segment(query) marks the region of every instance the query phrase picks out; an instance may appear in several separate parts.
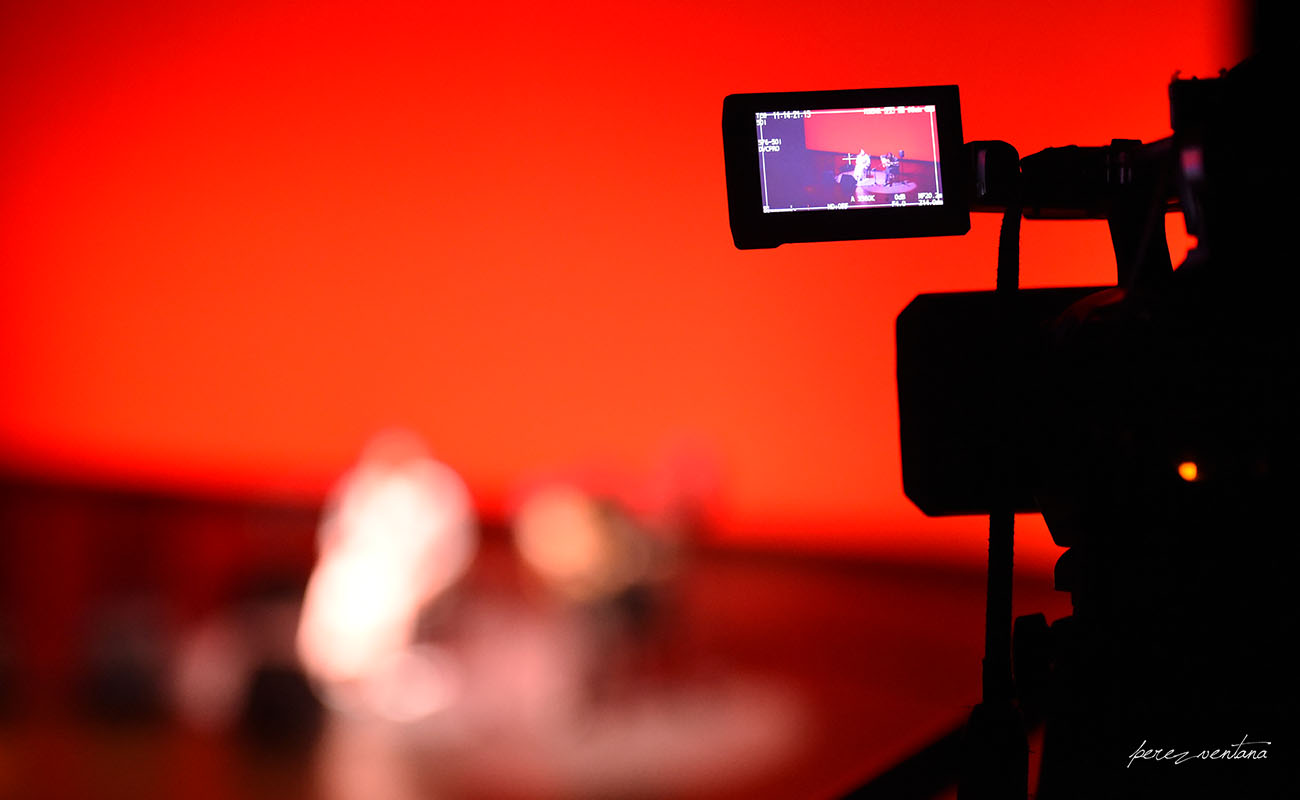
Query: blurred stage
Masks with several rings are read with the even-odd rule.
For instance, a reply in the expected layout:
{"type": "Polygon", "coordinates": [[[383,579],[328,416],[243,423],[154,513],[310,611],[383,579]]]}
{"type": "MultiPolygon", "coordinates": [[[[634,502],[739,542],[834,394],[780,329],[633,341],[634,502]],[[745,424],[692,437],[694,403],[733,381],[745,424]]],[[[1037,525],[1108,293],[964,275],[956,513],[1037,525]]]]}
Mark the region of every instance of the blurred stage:
{"type": "MultiPolygon", "coordinates": [[[[319,508],[61,486],[9,478],[0,489],[0,798],[283,798],[829,797],[879,773],[963,720],[979,690],[984,584],[982,571],[704,547],[687,548],[679,571],[636,636],[614,643],[589,633],[603,625],[600,615],[551,603],[527,581],[503,525],[484,525],[480,550],[467,577],[423,629],[455,674],[461,704],[403,722],[322,711],[285,671],[263,670],[261,682],[247,680],[237,708],[224,711],[179,694],[186,662],[250,674],[292,648],[292,624],[282,619],[312,569],[319,508]],[[241,646],[208,635],[208,650],[193,644],[220,619],[244,632],[241,646]]],[[[1016,613],[1067,614],[1068,602],[1039,574],[1017,584],[1016,613]]]]}

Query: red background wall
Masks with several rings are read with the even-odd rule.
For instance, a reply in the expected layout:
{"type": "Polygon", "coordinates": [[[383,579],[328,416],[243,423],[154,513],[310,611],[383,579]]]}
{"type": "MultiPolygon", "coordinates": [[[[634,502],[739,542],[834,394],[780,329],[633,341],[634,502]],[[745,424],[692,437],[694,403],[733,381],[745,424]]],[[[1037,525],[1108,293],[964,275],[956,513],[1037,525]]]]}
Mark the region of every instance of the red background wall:
{"type": "MultiPolygon", "coordinates": [[[[737,253],[727,231],[719,121],[722,96],[734,92],[960,83],[966,139],[1006,138],[1025,154],[1050,145],[1103,143],[1114,137],[1160,138],[1168,129],[1165,89],[1173,70],[1209,75],[1240,57],[1233,5],[1224,1],[1096,2],[1087,10],[1041,2],[892,7],[897,40],[885,48],[845,34],[862,18],[861,3],[836,2],[804,15],[779,2],[622,4],[597,10],[587,4],[330,2],[130,3],[69,0],[2,5],[0,49],[0,460],[7,469],[98,482],[265,495],[321,493],[378,425],[405,424],[424,432],[444,459],[463,472],[487,511],[497,511],[522,475],[567,464],[601,462],[636,475],[673,441],[688,440],[716,456],[722,483],[710,509],[723,539],[978,558],[983,546],[979,520],[925,520],[902,496],[898,467],[892,321],[915,293],[992,287],[997,219],[979,217],[966,238],[816,245],[737,253]]],[[[1038,223],[1024,227],[1024,276],[1028,286],[1106,281],[1114,277],[1104,224],[1038,223]]],[[[1021,550],[1044,561],[1052,553],[1040,525],[1030,525],[1021,550]]]]}
{"type": "Polygon", "coordinates": [[[932,118],[930,114],[916,114],[868,116],[861,114],[829,114],[810,117],[804,120],[806,144],[809,150],[848,153],[855,153],[864,148],[876,158],[883,152],[906,151],[910,160],[929,161],[934,159],[932,118]]]}

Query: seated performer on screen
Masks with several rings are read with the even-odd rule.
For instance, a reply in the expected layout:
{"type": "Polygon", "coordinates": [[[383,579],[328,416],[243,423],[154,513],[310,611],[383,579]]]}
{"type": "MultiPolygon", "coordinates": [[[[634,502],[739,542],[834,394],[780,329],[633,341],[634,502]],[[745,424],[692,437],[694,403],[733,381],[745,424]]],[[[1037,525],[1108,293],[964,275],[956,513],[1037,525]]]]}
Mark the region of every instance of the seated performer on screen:
{"type": "Polygon", "coordinates": [[[896,160],[891,152],[890,157],[890,164],[886,171],[886,183],[890,185],[896,182],[901,182],[901,162],[904,157],[905,151],[900,150],[896,160]]]}

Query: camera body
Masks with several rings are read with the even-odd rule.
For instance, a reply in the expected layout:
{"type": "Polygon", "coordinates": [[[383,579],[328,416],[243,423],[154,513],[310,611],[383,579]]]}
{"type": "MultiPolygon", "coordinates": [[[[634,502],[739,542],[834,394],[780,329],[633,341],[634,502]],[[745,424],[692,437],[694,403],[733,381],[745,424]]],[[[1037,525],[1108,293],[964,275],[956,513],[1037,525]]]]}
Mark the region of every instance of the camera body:
{"type": "MultiPolygon", "coordinates": [[[[1300,570],[1291,518],[1300,470],[1300,329],[1294,323],[1294,281],[1275,255],[1285,250],[1274,174],[1242,159],[1266,141],[1278,67],[1260,54],[1215,80],[1174,80],[1170,90],[1173,137],[1146,145],[1125,139],[1098,148],[1053,148],[1006,165],[1006,153],[986,143],[939,145],[934,152],[944,187],[940,212],[912,200],[880,209],[854,199],[818,207],[824,187],[819,133],[808,134],[809,110],[868,108],[871,92],[732,96],[723,104],[731,230],[740,249],[797,242],[964,233],[970,210],[1004,211],[998,291],[923,295],[903,310],[897,321],[898,392],[904,491],[929,515],[1042,512],[1056,544],[1068,548],[1056,565],[1056,588],[1071,593],[1074,614],[1051,625],[1017,623],[1015,689],[1028,722],[1046,721],[1038,798],[1272,796],[1297,789],[1296,759],[1283,749],[1300,708],[1289,644],[1300,637],[1300,614],[1291,589],[1300,570]],[[1117,285],[1024,291],[1015,288],[1015,246],[1020,217],[1107,220],[1116,252],[1117,285]],[[1272,761],[1202,763],[1162,768],[1132,764],[1141,747],[1229,751],[1241,741],[1272,761]],[[1180,208],[1199,244],[1176,271],[1171,266],[1162,221],[1170,208],[1180,208]],[[778,168],[801,179],[771,182],[759,146],[773,137],[804,156],[778,168]],[[753,114],[803,108],[774,135],[753,114]]],[[[934,108],[935,129],[960,136],[955,87],[877,90],[902,105],[907,92],[938,92],[914,105],[934,108]]],[[[867,175],[844,142],[836,142],[857,190],[867,175]]],[[[990,609],[994,608],[994,546],[990,539],[990,609]]],[[[1008,540],[1005,608],[1010,619],[1008,540]]]]}

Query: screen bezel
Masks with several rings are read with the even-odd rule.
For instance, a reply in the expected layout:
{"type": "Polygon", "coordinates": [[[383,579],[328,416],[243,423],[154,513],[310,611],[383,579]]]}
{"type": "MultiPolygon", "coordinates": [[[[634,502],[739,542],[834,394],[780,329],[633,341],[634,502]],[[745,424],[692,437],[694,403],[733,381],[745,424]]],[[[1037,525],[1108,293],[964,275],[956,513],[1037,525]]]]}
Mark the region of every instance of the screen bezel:
{"type": "Polygon", "coordinates": [[[956,85],[872,89],[736,94],[725,97],[723,107],[723,132],[729,217],[734,242],[738,249],[772,248],[785,243],[954,235],[968,233],[970,225],[958,89],[956,85]],[[758,112],[880,107],[935,104],[940,167],[944,191],[944,204],[932,206],[881,207],[865,209],[815,209],[784,213],[764,213],[755,121],[758,112]]]}

